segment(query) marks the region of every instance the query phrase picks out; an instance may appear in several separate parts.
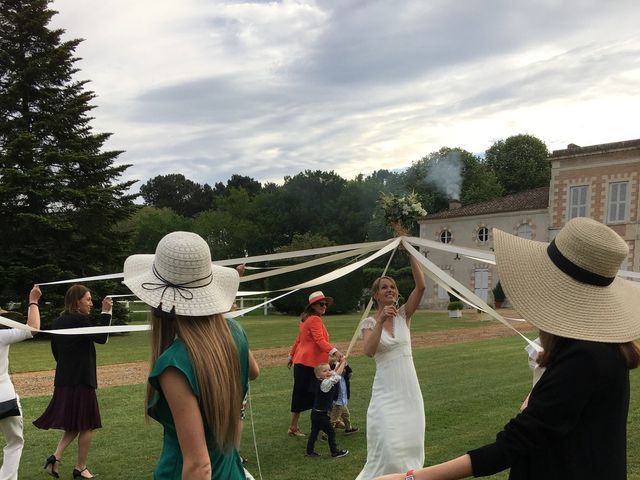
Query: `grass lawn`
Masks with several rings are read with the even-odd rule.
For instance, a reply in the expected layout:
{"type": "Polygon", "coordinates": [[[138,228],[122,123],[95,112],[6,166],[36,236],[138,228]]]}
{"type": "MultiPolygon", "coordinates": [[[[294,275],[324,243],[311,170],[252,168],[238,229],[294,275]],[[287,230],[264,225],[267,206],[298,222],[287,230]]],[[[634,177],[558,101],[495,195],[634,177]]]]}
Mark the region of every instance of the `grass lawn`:
{"type": "MultiPolygon", "coordinates": [[[[249,338],[252,350],[258,349],[291,346],[297,335],[299,317],[279,315],[260,316],[250,315],[238,319],[245,329],[249,338]]],[[[149,360],[148,332],[134,332],[129,334],[111,336],[106,346],[96,345],[98,365],[103,365],[149,360]]],[[[16,373],[54,369],[55,363],[50,350],[50,344],[46,339],[13,344],[10,349],[10,372],[16,373]]],[[[412,328],[418,331],[430,331],[477,326],[487,323],[468,318],[453,320],[449,319],[447,313],[433,313],[419,312],[414,315],[412,328]]],[[[345,342],[350,340],[360,319],[359,313],[349,315],[330,315],[325,317],[325,323],[333,341],[345,342]]]]}
{"type": "MultiPolygon", "coordinates": [[[[517,410],[529,387],[531,377],[521,339],[513,337],[415,350],[414,358],[424,396],[426,416],[426,463],[430,464],[444,460],[491,441],[496,433],[517,410]]],[[[288,437],[286,431],[290,419],[289,406],[292,381],[290,371],[284,366],[263,369],[259,378],[251,384],[252,413],[246,423],[241,452],[249,461],[248,468],[258,480],[257,461],[253,442],[251,416],[255,427],[262,477],[269,480],[308,479],[339,480],[355,478],[366,459],[366,413],[374,371],[374,360],[364,357],[354,357],[350,363],[354,371],[350,407],[354,424],[362,430],[351,436],[338,435],[338,445],[351,451],[349,457],[333,460],[328,455],[328,446],[319,440],[316,448],[323,456],[317,459],[304,458],[305,439],[288,437]]],[[[98,389],[104,427],[95,434],[89,462],[91,469],[106,479],[150,478],[160,450],[162,432],[156,423],[145,424],[143,413],[144,385],[98,389]]],[[[25,421],[25,446],[20,472],[20,479],[42,479],[44,459],[51,454],[60,435],[58,431],[38,431],[30,422],[42,412],[48,402],[48,396],[22,399],[25,421]]],[[[295,336],[297,318],[270,316],[241,319],[254,349],[289,345],[295,336]]],[[[147,359],[146,334],[138,333],[111,339],[106,346],[97,347],[100,364],[147,359]]],[[[640,374],[636,370],[632,374],[632,398],[628,439],[629,479],[640,480],[640,374]]],[[[11,347],[11,368],[13,372],[53,367],[47,342],[24,342],[11,347]]],[[[445,314],[422,314],[415,316],[413,329],[425,331],[478,325],[472,320],[449,320],[445,314]]],[[[359,316],[329,316],[326,323],[334,341],[349,341],[359,316]]],[[[76,451],[73,444],[67,451],[61,467],[62,477],[70,478],[76,451]]],[[[308,414],[303,414],[302,427],[308,432],[308,414]]],[[[507,479],[506,473],[491,478],[507,479]]]]}

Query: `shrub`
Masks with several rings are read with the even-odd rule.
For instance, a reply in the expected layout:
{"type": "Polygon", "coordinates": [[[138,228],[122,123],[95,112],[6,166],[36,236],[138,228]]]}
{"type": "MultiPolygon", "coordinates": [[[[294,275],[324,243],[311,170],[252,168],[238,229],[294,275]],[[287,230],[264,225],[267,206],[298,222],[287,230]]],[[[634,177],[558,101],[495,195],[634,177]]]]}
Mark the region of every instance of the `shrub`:
{"type": "Polygon", "coordinates": [[[498,281],[498,282],[492,291],[494,297],[494,301],[499,302],[504,302],[506,297],[501,285],[500,281],[498,281]]]}
{"type": "Polygon", "coordinates": [[[464,308],[464,304],[463,302],[458,300],[459,301],[452,301],[448,303],[447,309],[450,311],[458,310],[462,310],[464,308]]]}

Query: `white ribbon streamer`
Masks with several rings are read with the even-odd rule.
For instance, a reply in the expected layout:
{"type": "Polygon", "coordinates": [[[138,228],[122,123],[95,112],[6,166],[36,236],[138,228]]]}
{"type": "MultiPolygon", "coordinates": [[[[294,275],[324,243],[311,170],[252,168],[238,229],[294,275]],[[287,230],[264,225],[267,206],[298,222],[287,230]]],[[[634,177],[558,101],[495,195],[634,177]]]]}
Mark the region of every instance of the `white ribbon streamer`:
{"type": "Polygon", "coordinates": [[[140,331],[146,331],[150,329],[150,325],[127,325],[84,327],[72,328],[66,329],[46,330],[36,329],[24,324],[12,320],[5,317],[0,316],[0,324],[8,327],[32,332],[33,334],[41,332],[54,334],[67,335],[82,335],[97,334],[120,333],[140,331]]]}
{"type": "MultiPolygon", "coordinates": [[[[243,257],[213,262],[218,265],[232,265],[291,259],[300,257],[333,254],[298,264],[281,267],[263,267],[267,271],[246,276],[240,279],[244,282],[287,273],[352,257],[357,257],[370,252],[377,251],[365,258],[334,270],[317,278],[291,286],[275,290],[259,291],[238,291],[237,296],[263,295],[281,291],[287,292],[275,298],[249,308],[225,314],[228,318],[235,318],[301,289],[317,286],[335,280],[356,270],[377,258],[396,248],[402,242],[408,252],[417,259],[423,272],[435,282],[473,308],[487,313],[520,335],[531,345],[530,340],[519,332],[482,299],[418,252],[415,246],[455,253],[477,261],[495,265],[495,255],[485,250],[461,247],[416,237],[399,237],[391,240],[318,248],[250,257],[243,257]]],[[[87,327],[75,329],[47,330],[47,333],[71,335],[70,334],[118,333],[149,330],[149,325],[122,325],[105,327],[87,327]]],[[[123,278],[123,273],[110,274],[41,283],[41,286],[115,279],[123,278]]],[[[25,329],[34,332],[40,331],[1,316],[0,324],[15,328],[25,329]]],[[[617,275],[640,280],[640,273],[620,270],[617,275]]],[[[109,295],[113,298],[133,296],[129,294],[109,295]]],[[[513,321],[525,321],[522,319],[508,318],[513,321]]],[[[370,301],[365,312],[372,306],[370,301]]],[[[248,267],[257,269],[262,267],[248,267]]]]}
{"type": "Polygon", "coordinates": [[[361,255],[378,249],[380,245],[369,245],[369,246],[362,248],[332,255],[298,264],[281,267],[271,271],[254,274],[241,277],[240,282],[245,282],[283,274],[316,266],[337,261],[340,260],[351,257],[356,257],[361,255]]]}
{"type": "Polygon", "coordinates": [[[123,273],[118,273],[114,274],[110,274],[78,278],[63,280],[48,282],[41,283],[37,283],[38,286],[55,285],[73,283],[87,282],[103,280],[114,279],[118,279],[123,277],[123,273]]]}
{"type": "Polygon", "coordinates": [[[461,247],[416,237],[403,237],[405,242],[415,245],[437,250],[440,250],[452,253],[456,253],[464,256],[471,257],[482,262],[495,264],[495,256],[493,252],[479,249],[465,247],[461,247]]]}
{"type": "Polygon", "coordinates": [[[329,253],[334,253],[349,250],[353,250],[370,246],[382,246],[389,242],[389,240],[384,241],[370,242],[324,247],[295,251],[257,256],[245,257],[240,257],[232,259],[215,261],[213,263],[220,266],[236,265],[278,260],[284,260],[306,256],[323,255],[329,253]]]}
{"type": "MultiPolygon", "coordinates": [[[[349,357],[350,353],[356,342],[359,336],[360,326],[362,320],[368,317],[373,304],[373,296],[371,296],[364,311],[353,335],[349,345],[345,354],[346,357],[349,357]]],[[[397,248],[392,251],[392,252],[382,273],[381,277],[384,277],[386,274],[389,266],[397,250],[397,248]]]]}
{"type": "Polygon", "coordinates": [[[406,241],[402,241],[403,245],[407,251],[413,255],[421,265],[423,271],[432,273],[435,277],[434,280],[448,290],[452,289],[456,291],[454,294],[476,308],[488,314],[505,325],[523,338],[534,349],[541,348],[520,332],[482,299],[473,292],[442,270],[426,258],[411,245],[406,241]]]}
{"type": "Polygon", "coordinates": [[[299,290],[291,290],[277,297],[268,300],[260,304],[240,310],[236,310],[231,312],[225,313],[223,316],[226,318],[235,318],[243,315],[257,309],[262,307],[299,290]]]}
{"type": "MultiPolygon", "coordinates": [[[[240,257],[233,259],[212,262],[213,264],[222,266],[243,264],[277,260],[284,260],[306,256],[321,255],[329,253],[343,252],[349,250],[356,250],[363,249],[372,251],[394,240],[385,240],[387,241],[367,242],[356,244],[343,245],[326,247],[310,249],[266,255],[249,257],[240,257]]],[[[36,283],[41,286],[86,282],[124,278],[124,272],[118,273],[76,278],[49,282],[36,283]]],[[[250,275],[247,278],[251,277],[256,278],[250,275]]],[[[248,281],[242,279],[240,281],[248,281]]],[[[354,256],[358,254],[354,253],[354,256]]]]}

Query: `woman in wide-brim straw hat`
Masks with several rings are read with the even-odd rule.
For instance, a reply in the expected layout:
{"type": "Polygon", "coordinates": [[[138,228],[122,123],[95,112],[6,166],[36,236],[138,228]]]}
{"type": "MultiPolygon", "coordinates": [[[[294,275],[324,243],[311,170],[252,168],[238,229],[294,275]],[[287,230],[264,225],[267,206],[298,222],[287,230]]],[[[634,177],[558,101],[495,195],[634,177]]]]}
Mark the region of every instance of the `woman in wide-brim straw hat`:
{"type": "Polygon", "coordinates": [[[132,255],[124,263],[124,283],[143,301],[151,307],[151,369],[146,399],[148,415],[163,425],[164,431],[162,452],[154,473],[154,479],[206,479],[219,478],[244,480],[245,476],[238,450],[241,420],[241,404],[248,387],[249,353],[246,335],[238,323],[221,315],[231,309],[239,284],[239,273],[234,269],[212,265],[210,250],[206,242],[196,234],[187,232],[173,232],[160,239],[154,255],[132,255]]]}
{"type": "Polygon", "coordinates": [[[511,467],[510,479],[593,479],[626,480],[626,431],[629,402],[629,371],[640,364],[640,351],[634,340],[640,337],[640,287],[617,276],[621,263],[627,258],[629,249],[625,241],[609,227],[589,218],[576,218],[569,221],[550,244],[526,240],[494,229],[494,239],[497,269],[507,297],[522,317],[538,328],[544,350],[538,361],[546,370],[531,392],[527,407],[506,425],[494,442],[448,462],[411,472],[380,477],[386,480],[399,480],[407,477],[422,480],[451,479],[489,475],[511,467]]]}
{"type": "Polygon", "coordinates": [[[319,363],[327,363],[329,355],[334,354],[338,360],[342,358],[342,354],[329,341],[329,335],[323,322],[322,317],[326,312],[328,306],[333,304],[333,298],[324,295],[322,291],[317,291],[309,294],[308,303],[301,315],[299,326],[299,333],[290,351],[288,358],[288,368],[293,365],[294,383],[292,394],[291,407],[292,416],[288,432],[288,436],[306,436],[298,427],[299,418],[302,412],[311,409],[313,405],[316,380],[314,369],[319,363]]]}

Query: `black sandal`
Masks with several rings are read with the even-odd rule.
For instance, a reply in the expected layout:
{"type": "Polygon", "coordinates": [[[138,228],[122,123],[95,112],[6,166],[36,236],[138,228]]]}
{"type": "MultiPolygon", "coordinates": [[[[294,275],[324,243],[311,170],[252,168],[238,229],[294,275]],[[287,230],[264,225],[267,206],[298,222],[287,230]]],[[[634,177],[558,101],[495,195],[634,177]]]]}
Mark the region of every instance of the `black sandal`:
{"type": "Polygon", "coordinates": [[[97,474],[92,474],[92,476],[88,477],[83,476],[82,474],[83,472],[88,470],[88,466],[82,469],[81,470],[75,467],[74,466],[73,473],[73,477],[74,479],[78,478],[85,479],[90,479],[95,478],[99,475],[97,474]]]}
{"type": "Polygon", "coordinates": [[[59,474],[57,470],[56,464],[60,464],[60,460],[59,460],[54,456],[56,455],[50,455],[46,460],[44,467],[45,471],[51,476],[55,478],[59,478],[59,474]]]}

